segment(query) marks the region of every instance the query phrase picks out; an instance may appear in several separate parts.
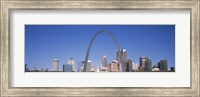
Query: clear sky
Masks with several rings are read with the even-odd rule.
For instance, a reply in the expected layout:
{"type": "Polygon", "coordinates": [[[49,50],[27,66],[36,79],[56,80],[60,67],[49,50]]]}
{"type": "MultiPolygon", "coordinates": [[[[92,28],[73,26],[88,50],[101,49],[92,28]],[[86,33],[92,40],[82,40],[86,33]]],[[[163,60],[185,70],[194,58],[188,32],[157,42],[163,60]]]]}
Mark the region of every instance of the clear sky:
{"type": "MultiPolygon", "coordinates": [[[[168,60],[168,67],[175,66],[175,25],[25,25],[25,62],[29,68],[37,67],[37,69],[46,68],[53,69],[53,59],[59,59],[60,70],[62,70],[62,65],[67,63],[69,58],[74,58],[78,64],[85,59],[86,52],[91,39],[98,31],[102,30],[106,30],[112,33],[116,38],[121,48],[125,48],[127,51],[127,59],[131,59],[135,63],[139,64],[139,57],[143,56],[147,56],[148,58],[152,60],[152,65],[155,65],[159,61],[165,58],[168,60]]],[[[116,58],[116,50],[117,48],[115,43],[110,36],[106,33],[100,33],[96,38],[93,43],[90,53],[89,59],[91,60],[93,65],[98,66],[102,65],[102,56],[106,54],[108,62],[109,63],[116,58]]]]}

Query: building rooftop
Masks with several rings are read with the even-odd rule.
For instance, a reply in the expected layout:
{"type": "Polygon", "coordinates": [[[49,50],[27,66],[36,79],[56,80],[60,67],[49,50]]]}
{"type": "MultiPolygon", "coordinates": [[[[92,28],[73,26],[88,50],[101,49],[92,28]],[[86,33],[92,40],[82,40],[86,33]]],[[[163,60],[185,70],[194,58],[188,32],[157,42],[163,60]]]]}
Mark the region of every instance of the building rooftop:
{"type": "Polygon", "coordinates": [[[57,59],[52,60],[58,62],[60,60],[57,59]]]}

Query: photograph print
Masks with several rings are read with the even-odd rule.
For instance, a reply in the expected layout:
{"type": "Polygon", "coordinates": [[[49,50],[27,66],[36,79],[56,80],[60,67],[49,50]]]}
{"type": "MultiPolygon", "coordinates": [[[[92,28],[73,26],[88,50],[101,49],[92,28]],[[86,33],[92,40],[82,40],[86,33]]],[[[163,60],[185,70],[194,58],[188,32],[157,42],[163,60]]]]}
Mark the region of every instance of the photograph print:
{"type": "Polygon", "coordinates": [[[51,24],[43,25],[36,25],[26,24],[25,27],[25,72],[108,72],[133,72],[175,72],[175,25],[109,25],[49,25],[51,24]]]}

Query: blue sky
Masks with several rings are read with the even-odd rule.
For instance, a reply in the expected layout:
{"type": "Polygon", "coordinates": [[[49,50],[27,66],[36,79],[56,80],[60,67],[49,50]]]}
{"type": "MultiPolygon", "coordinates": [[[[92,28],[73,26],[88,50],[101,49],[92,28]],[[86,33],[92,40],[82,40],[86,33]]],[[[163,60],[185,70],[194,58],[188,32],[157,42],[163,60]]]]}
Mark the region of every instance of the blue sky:
{"type": "MultiPolygon", "coordinates": [[[[95,34],[96,33],[101,30],[106,30],[111,32],[116,38],[119,43],[120,47],[127,49],[127,58],[132,60],[135,63],[139,63],[139,57],[146,56],[152,60],[152,65],[155,65],[159,61],[165,58],[168,60],[168,67],[175,66],[175,25],[25,25],[25,62],[29,68],[37,67],[37,69],[46,68],[53,69],[53,59],[59,59],[60,66],[60,70],[62,69],[62,65],[67,63],[69,58],[74,58],[78,64],[85,59],[86,52],[90,41],[95,34]]],[[[110,36],[106,33],[100,33],[96,38],[93,44],[91,49],[89,58],[95,66],[100,66],[102,62],[102,56],[106,55],[109,63],[116,58],[116,49],[117,49],[116,45],[110,36]]]]}

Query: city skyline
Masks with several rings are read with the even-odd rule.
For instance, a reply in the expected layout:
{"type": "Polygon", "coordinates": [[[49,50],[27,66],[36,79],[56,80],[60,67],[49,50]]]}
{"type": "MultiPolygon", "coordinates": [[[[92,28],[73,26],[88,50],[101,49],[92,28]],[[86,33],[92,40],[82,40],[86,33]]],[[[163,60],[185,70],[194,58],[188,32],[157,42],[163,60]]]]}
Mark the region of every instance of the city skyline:
{"type": "MultiPolygon", "coordinates": [[[[30,67],[37,67],[38,69],[43,68],[47,68],[52,69],[53,59],[59,59],[59,68],[62,68],[62,65],[67,63],[69,58],[73,58],[76,62],[84,60],[88,44],[94,34],[100,30],[105,29],[110,30],[117,39],[121,47],[127,49],[127,58],[132,60],[135,63],[139,64],[139,57],[144,56],[149,57],[152,61],[152,65],[154,65],[158,62],[163,59],[167,59],[169,67],[175,67],[175,25],[25,25],[25,34],[26,38],[25,45],[26,48],[25,53],[25,57],[26,63],[30,67]]],[[[106,55],[108,64],[114,59],[116,59],[116,46],[110,36],[102,34],[97,37],[93,44],[90,54],[89,58],[95,66],[99,66],[103,63],[101,62],[102,56],[106,55]]]]}

